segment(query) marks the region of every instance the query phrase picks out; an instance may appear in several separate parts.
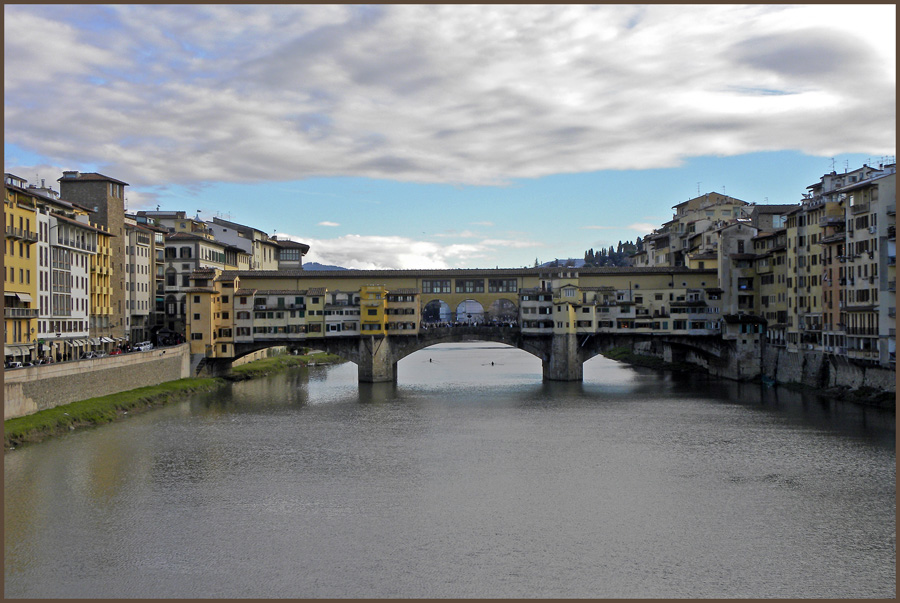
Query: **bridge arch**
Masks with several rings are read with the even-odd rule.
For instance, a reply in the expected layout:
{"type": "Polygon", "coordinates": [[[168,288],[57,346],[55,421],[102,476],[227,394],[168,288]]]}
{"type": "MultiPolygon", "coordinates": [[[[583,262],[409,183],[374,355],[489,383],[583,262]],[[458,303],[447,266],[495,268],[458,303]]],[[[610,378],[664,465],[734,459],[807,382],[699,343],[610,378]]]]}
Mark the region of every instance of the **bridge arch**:
{"type": "Polygon", "coordinates": [[[422,312],[422,322],[427,324],[436,323],[449,323],[452,319],[452,311],[450,305],[445,301],[441,299],[433,299],[424,305],[422,312]]]}
{"type": "Polygon", "coordinates": [[[457,305],[456,311],[455,322],[466,324],[483,324],[485,321],[485,311],[483,305],[478,301],[474,299],[465,299],[457,305]]]}
{"type": "Polygon", "coordinates": [[[491,303],[486,311],[485,316],[488,323],[497,322],[504,322],[515,323],[518,319],[518,306],[512,300],[505,298],[501,298],[491,303]]]}

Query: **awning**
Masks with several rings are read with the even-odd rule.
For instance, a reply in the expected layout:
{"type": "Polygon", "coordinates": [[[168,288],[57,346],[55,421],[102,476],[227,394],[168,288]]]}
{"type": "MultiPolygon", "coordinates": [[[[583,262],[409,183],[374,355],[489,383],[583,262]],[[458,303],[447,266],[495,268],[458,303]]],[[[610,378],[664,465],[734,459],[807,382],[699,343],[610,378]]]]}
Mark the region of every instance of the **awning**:
{"type": "Polygon", "coordinates": [[[114,339],[106,337],[101,337],[101,342],[106,343],[113,343],[115,342],[114,339]]]}
{"type": "Polygon", "coordinates": [[[18,299],[24,302],[30,303],[33,301],[31,295],[27,293],[15,292],[8,292],[4,292],[4,297],[13,297],[18,299]]]}
{"type": "Polygon", "coordinates": [[[10,356],[20,356],[24,355],[21,346],[15,346],[5,345],[5,355],[10,356]]]}

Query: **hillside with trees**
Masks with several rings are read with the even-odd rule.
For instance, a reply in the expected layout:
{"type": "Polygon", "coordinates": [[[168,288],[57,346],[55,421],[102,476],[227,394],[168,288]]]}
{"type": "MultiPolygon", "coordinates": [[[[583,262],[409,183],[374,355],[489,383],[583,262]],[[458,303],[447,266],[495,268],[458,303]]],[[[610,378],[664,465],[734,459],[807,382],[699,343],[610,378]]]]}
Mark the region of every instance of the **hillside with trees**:
{"type": "Polygon", "coordinates": [[[595,252],[593,248],[586,251],[584,257],[584,267],[591,267],[614,266],[630,266],[631,262],[630,257],[642,249],[642,242],[639,236],[634,243],[627,241],[623,242],[619,241],[616,247],[611,245],[607,248],[602,248],[595,252]]]}

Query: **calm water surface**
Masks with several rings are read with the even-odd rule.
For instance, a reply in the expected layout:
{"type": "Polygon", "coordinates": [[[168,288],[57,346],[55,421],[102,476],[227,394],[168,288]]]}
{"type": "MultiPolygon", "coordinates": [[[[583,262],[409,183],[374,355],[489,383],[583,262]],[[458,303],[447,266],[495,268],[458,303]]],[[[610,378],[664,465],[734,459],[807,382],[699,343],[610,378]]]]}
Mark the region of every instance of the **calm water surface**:
{"type": "Polygon", "coordinates": [[[586,364],[584,383],[541,383],[540,361],[518,350],[486,344],[450,344],[421,351],[399,363],[399,384],[357,385],[355,365],[300,369],[261,380],[234,384],[227,390],[14,451],[5,456],[5,597],[895,597],[895,415],[781,390],[636,369],[600,358],[586,364]]]}

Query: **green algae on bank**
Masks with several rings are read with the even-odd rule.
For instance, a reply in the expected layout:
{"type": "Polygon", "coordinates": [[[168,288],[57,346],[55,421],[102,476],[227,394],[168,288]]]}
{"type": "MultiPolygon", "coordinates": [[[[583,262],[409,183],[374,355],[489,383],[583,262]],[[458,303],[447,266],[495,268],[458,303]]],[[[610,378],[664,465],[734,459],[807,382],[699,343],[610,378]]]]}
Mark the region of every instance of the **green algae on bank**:
{"type": "Polygon", "coordinates": [[[34,443],[82,427],[100,425],[125,418],[129,412],[135,413],[184,399],[195,393],[212,391],[224,386],[229,382],[257,378],[293,367],[315,364],[331,364],[343,361],[338,357],[330,354],[319,353],[308,355],[282,355],[261,359],[235,368],[226,376],[214,378],[187,378],[83,400],[43,410],[33,414],[4,421],[4,450],[8,451],[27,443],[34,443]]]}

